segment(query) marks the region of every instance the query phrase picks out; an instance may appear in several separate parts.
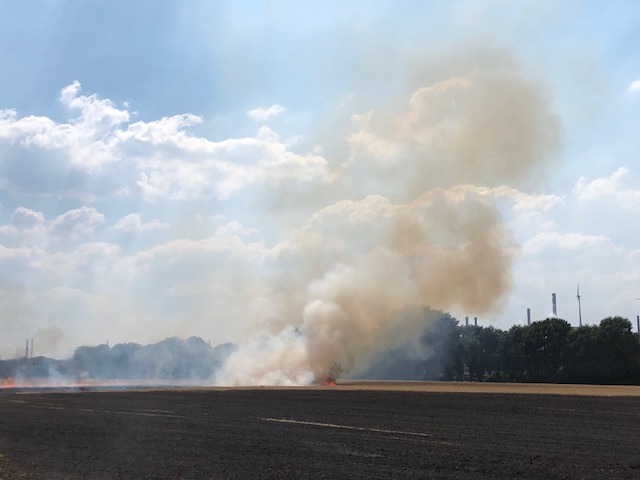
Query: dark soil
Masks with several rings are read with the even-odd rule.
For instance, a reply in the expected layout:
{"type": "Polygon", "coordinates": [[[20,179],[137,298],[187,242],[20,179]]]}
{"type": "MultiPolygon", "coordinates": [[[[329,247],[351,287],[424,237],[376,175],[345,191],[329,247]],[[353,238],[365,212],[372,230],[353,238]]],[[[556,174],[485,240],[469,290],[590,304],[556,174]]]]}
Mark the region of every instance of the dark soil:
{"type": "Polygon", "coordinates": [[[345,478],[486,479],[640,479],[640,397],[607,397],[369,391],[348,391],[331,388],[311,390],[202,390],[0,394],[0,479],[264,479],[345,478]]]}

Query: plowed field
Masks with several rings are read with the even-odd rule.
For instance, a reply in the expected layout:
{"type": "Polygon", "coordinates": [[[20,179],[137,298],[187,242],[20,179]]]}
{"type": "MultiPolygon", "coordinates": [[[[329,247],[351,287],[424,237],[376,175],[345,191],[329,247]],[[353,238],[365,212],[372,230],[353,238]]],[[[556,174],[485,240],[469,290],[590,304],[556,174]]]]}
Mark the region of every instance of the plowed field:
{"type": "Polygon", "coordinates": [[[436,384],[353,383],[334,387],[283,389],[193,389],[95,392],[9,391],[0,392],[0,479],[162,479],[337,478],[532,479],[640,479],[640,389],[620,387],[497,386],[474,384],[436,384]]]}

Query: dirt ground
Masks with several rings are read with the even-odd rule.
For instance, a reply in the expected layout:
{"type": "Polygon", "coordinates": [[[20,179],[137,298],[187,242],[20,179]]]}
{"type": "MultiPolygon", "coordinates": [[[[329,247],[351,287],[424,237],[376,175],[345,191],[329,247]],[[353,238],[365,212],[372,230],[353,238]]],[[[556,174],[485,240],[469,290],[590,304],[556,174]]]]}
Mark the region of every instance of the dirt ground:
{"type": "Polygon", "coordinates": [[[351,478],[466,479],[640,479],[640,389],[636,387],[608,387],[516,386],[466,384],[357,382],[331,387],[280,389],[194,389],[82,392],[32,390],[0,392],[0,479],[258,479],[351,478]]]}

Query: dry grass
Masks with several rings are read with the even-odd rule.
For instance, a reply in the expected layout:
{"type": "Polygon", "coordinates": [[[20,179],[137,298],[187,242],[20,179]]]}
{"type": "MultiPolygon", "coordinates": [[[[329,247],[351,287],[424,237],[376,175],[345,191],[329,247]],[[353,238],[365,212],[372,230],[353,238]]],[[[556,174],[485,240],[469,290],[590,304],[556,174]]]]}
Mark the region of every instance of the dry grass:
{"type": "Polygon", "coordinates": [[[598,385],[559,384],[511,383],[450,382],[410,382],[388,381],[344,381],[333,387],[318,387],[322,388],[334,388],[348,390],[375,390],[465,393],[540,394],[565,395],[600,396],[640,396],[640,386],[598,385]]]}
{"type": "Polygon", "coordinates": [[[547,384],[533,383],[499,383],[477,382],[395,381],[366,381],[348,380],[338,382],[337,385],[329,386],[324,385],[297,387],[202,387],[202,389],[227,390],[291,390],[295,389],[310,390],[338,390],[353,391],[362,390],[379,391],[465,393],[516,394],[561,395],[573,395],[607,397],[640,396],[640,386],[614,385],[547,384]]]}

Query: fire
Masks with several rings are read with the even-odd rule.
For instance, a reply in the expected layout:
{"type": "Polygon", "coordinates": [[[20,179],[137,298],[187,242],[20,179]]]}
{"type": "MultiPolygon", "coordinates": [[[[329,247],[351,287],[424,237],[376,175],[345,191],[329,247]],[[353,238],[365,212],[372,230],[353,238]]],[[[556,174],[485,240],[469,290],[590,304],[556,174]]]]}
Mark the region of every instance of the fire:
{"type": "Polygon", "coordinates": [[[13,378],[14,377],[8,377],[4,379],[0,379],[0,388],[15,388],[16,384],[13,378]]]}

